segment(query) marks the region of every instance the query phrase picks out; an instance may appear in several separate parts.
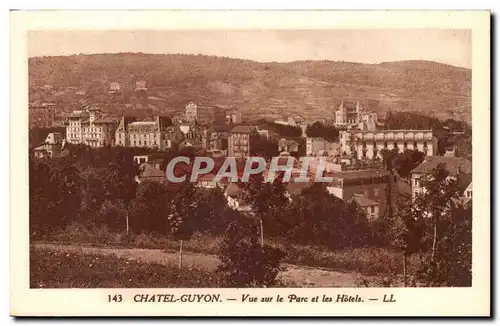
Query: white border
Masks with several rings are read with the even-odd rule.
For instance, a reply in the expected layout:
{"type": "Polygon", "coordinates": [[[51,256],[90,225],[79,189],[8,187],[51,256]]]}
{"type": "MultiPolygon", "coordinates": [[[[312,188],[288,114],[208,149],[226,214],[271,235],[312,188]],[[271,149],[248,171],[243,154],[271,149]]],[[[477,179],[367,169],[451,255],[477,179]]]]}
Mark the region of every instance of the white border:
{"type": "MultiPolygon", "coordinates": [[[[257,313],[261,315],[376,315],[397,315],[416,314],[443,316],[459,315],[489,315],[489,200],[490,196],[489,151],[489,13],[485,12],[323,12],[319,11],[297,12],[201,12],[179,11],[173,13],[164,11],[140,12],[16,12],[11,14],[11,102],[10,177],[17,182],[11,184],[11,207],[17,207],[11,216],[11,258],[15,256],[11,261],[11,313],[17,314],[82,315],[156,315],[160,314],[183,315],[211,315],[218,314],[247,315],[257,313]],[[62,29],[133,29],[194,28],[202,28],[321,28],[412,28],[416,27],[447,28],[473,28],[473,93],[474,184],[483,186],[475,188],[474,199],[474,269],[474,286],[469,289],[393,289],[401,302],[392,306],[364,305],[308,305],[305,312],[305,305],[226,304],[215,306],[191,305],[161,306],[127,303],[118,306],[105,303],[108,290],[29,290],[27,258],[27,163],[26,159],[27,139],[27,91],[26,50],[24,34],[26,30],[55,28],[62,29]]],[[[244,292],[267,293],[361,293],[368,291],[371,295],[388,291],[383,289],[338,289],[334,290],[298,289],[251,289],[244,292]]],[[[181,289],[169,289],[167,293],[186,292],[181,289]]],[[[159,289],[148,289],[149,293],[166,292],[159,289]]],[[[121,293],[138,293],[138,290],[122,290],[121,293]]],[[[211,292],[236,291],[230,290],[205,290],[211,292]]]]}

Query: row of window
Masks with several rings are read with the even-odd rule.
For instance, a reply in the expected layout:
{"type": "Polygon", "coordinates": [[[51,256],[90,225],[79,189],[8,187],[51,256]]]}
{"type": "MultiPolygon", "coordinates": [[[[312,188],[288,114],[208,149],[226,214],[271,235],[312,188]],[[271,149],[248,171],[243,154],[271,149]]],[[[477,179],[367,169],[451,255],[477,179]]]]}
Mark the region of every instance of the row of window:
{"type": "MultiPolygon", "coordinates": [[[[156,140],[147,142],[148,141],[144,141],[138,140],[140,141],[133,140],[135,141],[131,141],[131,144],[134,146],[157,146],[157,142],[156,140]]],[[[120,140],[118,140],[118,146],[123,146],[126,144],[120,140]]]]}
{"type": "Polygon", "coordinates": [[[111,127],[103,126],[105,127],[83,127],[85,128],[76,127],[72,127],[66,128],[71,132],[80,132],[81,128],[85,132],[105,132],[112,131],[111,127]]]}
{"type": "Polygon", "coordinates": [[[156,138],[160,136],[157,134],[152,133],[150,134],[137,134],[133,133],[130,135],[131,139],[145,139],[156,138]]]}
{"type": "Polygon", "coordinates": [[[248,145],[248,140],[233,140],[233,142],[230,138],[229,143],[230,144],[238,145],[239,144],[244,145],[248,145]]]}
{"type": "Polygon", "coordinates": [[[230,139],[246,139],[248,138],[248,134],[244,133],[233,133],[232,135],[231,133],[230,139]]]}
{"type": "MultiPolygon", "coordinates": [[[[365,140],[362,144],[363,148],[365,148],[367,147],[367,143],[365,140]]],[[[398,143],[394,141],[393,145],[394,149],[398,147],[398,143]]],[[[408,143],[404,141],[403,145],[404,149],[408,147],[408,143]]],[[[418,148],[418,146],[417,142],[414,142],[413,144],[413,148],[418,148]]],[[[423,148],[427,148],[428,147],[427,142],[423,142],[423,148]]],[[[384,148],[388,148],[388,143],[386,142],[384,142],[384,148]]],[[[376,145],[376,142],[373,142],[372,145],[375,149],[376,145]]]]}

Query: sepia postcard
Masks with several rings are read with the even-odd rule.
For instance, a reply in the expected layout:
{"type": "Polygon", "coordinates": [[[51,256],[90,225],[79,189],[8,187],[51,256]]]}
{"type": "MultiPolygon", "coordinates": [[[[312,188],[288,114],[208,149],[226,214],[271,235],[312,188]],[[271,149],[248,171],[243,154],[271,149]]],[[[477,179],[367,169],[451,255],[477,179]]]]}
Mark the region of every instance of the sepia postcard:
{"type": "Polygon", "coordinates": [[[48,11],[11,11],[10,16],[11,122],[10,135],[10,295],[12,316],[396,316],[491,316],[490,113],[490,11],[48,11]]]}

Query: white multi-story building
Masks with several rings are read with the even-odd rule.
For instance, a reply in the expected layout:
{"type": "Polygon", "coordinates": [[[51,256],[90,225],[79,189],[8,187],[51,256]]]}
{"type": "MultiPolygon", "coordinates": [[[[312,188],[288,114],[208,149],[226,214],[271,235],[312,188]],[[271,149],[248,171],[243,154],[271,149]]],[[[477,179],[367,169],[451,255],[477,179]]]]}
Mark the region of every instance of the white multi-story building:
{"type": "Polygon", "coordinates": [[[115,118],[109,117],[103,117],[99,109],[85,106],[84,106],[79,110],[73,111],[68,117],[66,123],[66,139],[68,143],[77,144],[82,144],[94,147],[114,146],[115,132],[118,122],[115,118]]]}
{"type": "Polygon", "coordinates": [[[358,159],[370,159],[381,158],[381,150],[386,149],[396,149],[400,152],[407,150],[417,150],[422,152],[427,156],[432,156],[436,155],[437,145],[437,140],[433,135],[432,130],[381,130],[377,131],[357,130],[351,130],[349,131],[340,131],[339,134],[341,151],[343,155],[350,155],[355,154],[358,159]]]}

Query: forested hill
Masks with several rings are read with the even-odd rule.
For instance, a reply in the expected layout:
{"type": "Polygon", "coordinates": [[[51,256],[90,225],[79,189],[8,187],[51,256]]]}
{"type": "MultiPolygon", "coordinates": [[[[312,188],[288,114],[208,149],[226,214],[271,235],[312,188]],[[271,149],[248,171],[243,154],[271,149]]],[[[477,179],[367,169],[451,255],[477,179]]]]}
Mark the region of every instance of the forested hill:
{"type": "MultiPolygon", "coordinates": [[[[201,55],[120,53],[116,54],[102,54],[29,58],[30,97],[37,98],[37,88],[50,83],[61,95],[66,88],[84,90],[88,100],[97,102],[105,101],[111,81],[119,82],[125,95],[132,92],[136,80],[146,80],[149,96],[165,102],[159,109],[167,111],[180,108],[189,100],[213,102],[219,105],[242,110],[244,116],[253,117],[275,118],[298,113],[310,119],[332,117],[334,109],[342,99],[359,99],[361,103],[382,114],[388,111],[407,111],[430,115],[443,119],[450,118],[471,122],[471,70],[428,61],[405,61],[376,64],[324,61],[299,61],[287,63],[263,63],[254,61],[201,55]]],[[[66,99],[55,99],[64,104],[72,101],[68,94],[66,99]]]]}

